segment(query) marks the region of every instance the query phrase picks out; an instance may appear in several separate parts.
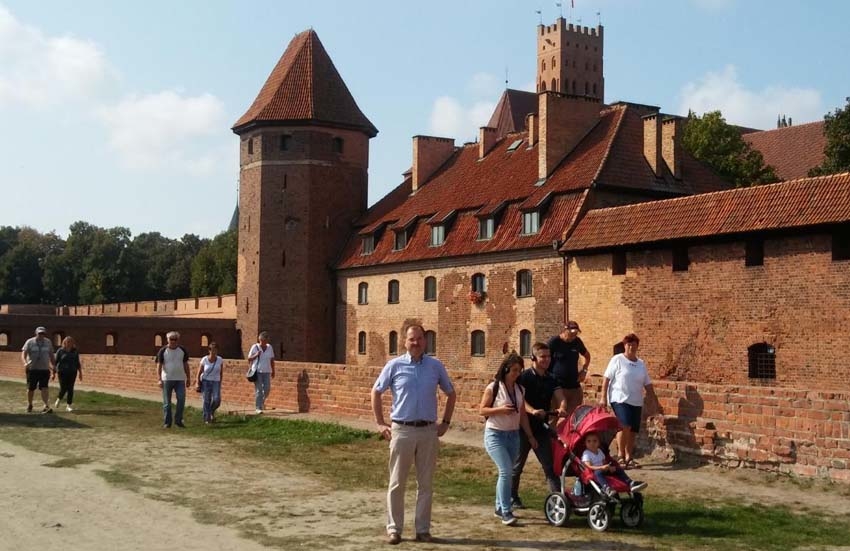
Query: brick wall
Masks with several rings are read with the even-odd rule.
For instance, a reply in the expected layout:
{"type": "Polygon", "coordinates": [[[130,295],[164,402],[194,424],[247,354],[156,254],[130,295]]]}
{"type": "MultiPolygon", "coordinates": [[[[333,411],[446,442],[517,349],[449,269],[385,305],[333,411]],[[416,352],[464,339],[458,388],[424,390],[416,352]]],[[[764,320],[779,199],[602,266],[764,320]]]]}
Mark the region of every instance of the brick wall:
{"type": "Polygon", "coordinates": [[[106,315],[119,317],[157,317],[161,316],[236,319],[236,294],[218,296],[165,300],[69,306],[57,307],[53,308],[56,315],[73,316],[101,316],[106,315]]]}
{"type": "MultiPolygon", "coordinates": [[[[826,478],[850,483],[850,392],[837,393],[788,389],[687,383],[670,381],[659,381],[655,383],[657,402],[649,400],[645,409],[651,415],[638,443],[644,449],[665,448],[679,455],[691,456],[736,467],[744,466],[808,477],[826,478]]],[[[372,366],[279,362],[268,405],[283,410],[333,415],[348,419],[372,420],[369,390],[381,368],[372,366]]],[[[108,391],[118,389],[147,393],[155,400],[159,397],[155,366],[150,357],[106,355],[84,355],[85,383],[108,391]]],[[[483,389],[490,376],[456,369],[449,369],[459,396],[454,424],[473,430],[481,430],[482,421],[477,411],[483,389]]],[[[223,398],[226,409],[253,410],[253,385],[244,380],[245,360],[225,360],[223,398]]],[[[24,378],[18,353],[0,351],[0,376],[24,378]]],[[[597,403],[601,384],[601,377],[593,377],[585,390],[585,403],[597,403]]],[[[390,397],[384,394],[385,407],[389,405],[390,397]]],[[[194,378],[197,367],[193,362],[192,373],[194,378]]]]}

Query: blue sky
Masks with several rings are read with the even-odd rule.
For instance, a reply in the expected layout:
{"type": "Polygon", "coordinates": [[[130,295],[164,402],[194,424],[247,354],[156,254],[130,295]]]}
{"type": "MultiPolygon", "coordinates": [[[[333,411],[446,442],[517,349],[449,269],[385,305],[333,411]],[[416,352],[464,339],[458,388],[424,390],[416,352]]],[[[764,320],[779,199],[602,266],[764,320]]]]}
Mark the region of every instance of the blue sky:
{"type": "MultiPolygon", "coordinates": [[[[552,0],[433,0],[429,2],[322,0],[306,2],[254,0],[250,3],[231,1],[0,0],[0,225],[25,225],[66,235],[70,224],[79,219],[101,226],[127,226],[135,234],[155,230],[173,238],[192,232],[209,238],[225,228],[235,206],[238,174],[236,138],[228,129],[249,106],[293,35],[314,27],[362,110],[381,132],[371,141],[369,202],[375,202],[397,184],[411,163],[411,137],[419,133],[454,137],[457,144],[473,140],[503,91],[506,67],[511,88],[531,89],[535,78],[537,9],[549,25],[560,10],[552,0]]],[[[819,120],[849,96],[850,3],[761,0],[575,0],[572,21],[594,26],[599,16],[605,28],[606,102],[624,100],[657,105],[670,114],[721,109],[729,122],[762,128],[774,128],[778,112],[793,117],[795,124],[819,120]]]]}

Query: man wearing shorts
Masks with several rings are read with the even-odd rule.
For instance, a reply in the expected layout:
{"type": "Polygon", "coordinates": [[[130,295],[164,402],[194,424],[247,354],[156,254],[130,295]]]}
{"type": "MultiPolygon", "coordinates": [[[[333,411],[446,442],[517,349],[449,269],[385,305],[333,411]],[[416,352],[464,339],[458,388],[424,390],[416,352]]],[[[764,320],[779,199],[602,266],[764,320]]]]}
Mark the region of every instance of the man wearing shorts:
{"type": "Polygon", "coordinates": [[[557,390],[556,397],[561,403],[560,408],[564,416],[569,416],[575,408],[583,403],[583,394],[581,383],[586,375],[591,357],[583,342],[578,336],[580,329],[578,323],[571,320],[566,323],[561,334],[551,337],[547,343],[551,352],[552,362],[550,372],[555,380],[557,390]],[[581,355],[584,359],[582,369],[578,370],[578,359],[581,355]]]}
{"type": "Polygon", "coordinates": [[[35,336],[29,339],[23,344],[21,356],[25,369],[27,384],[27,412],[33,412],[33,399],[36,388],[40,389],[43,405],[42,413],[51,413],[52,410],[49,405],[49,392],[48,385],[52,372],[55,377],[55,363],[52,344],[48,338],[46,329],[38,326],[35,331],[35,336]]]}

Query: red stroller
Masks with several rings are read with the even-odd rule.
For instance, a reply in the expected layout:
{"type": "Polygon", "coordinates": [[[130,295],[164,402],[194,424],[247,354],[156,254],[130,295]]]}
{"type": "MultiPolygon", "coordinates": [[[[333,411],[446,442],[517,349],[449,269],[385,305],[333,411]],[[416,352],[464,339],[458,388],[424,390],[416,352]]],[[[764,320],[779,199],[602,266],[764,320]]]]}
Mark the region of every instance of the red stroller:
{"type": "Polygon", "coordinates": [[[610,488],[616,492],[616,497],[610,497],[604,493],[595,479],[592,471],[580,460],[585,448],[584,439],[587,434],[593,432],[599,435],[601,448],[605,453],[606,459],[611,460],[609,453],[610,444],[620,425],[616,417],[602,408],[584,405],[577,407],[568,420],[555,430],[551,430],[553,441],[553,463],[555,472],[560,472],[561,492],[550,493],[545,500],[544,512],[548,522],[556,527],[565,525],[572,511],[578,515],[587,515],[588,523],[592,529],[600,532],[607,530],[619,503],[621,520],[625,526],[632,528],[640,526],[644,520],[643,497],[640,492],[633,492],[627,483],[612,475],[606,476],[610,488]],[[575,487],[567,489],[566,478],[571,475],[577,476],[575,487]]]}

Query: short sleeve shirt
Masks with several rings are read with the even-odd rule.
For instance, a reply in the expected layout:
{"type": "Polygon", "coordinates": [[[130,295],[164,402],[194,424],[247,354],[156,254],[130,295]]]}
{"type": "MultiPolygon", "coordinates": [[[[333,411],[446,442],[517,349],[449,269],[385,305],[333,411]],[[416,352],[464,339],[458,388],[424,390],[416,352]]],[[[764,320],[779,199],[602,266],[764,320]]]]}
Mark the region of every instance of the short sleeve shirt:
{"type": "MultiPolygon", "coordinates": [[[[556,387],[554,379],[547,374],[540,375],[532,368],[528,368],[521,373],[517,382],[525,389],[525,400],[532,408],[536,409],[549,410],[551,407],[551,403],[556,387]]],[[[536,416],[528,416],[533,429],[543,425],[542,423],[536,416]]]]}
{"type": "Polygon", "coordinates": [[[549,340],[548,345],[550,349],[552,360],[550,371],[556,382],[558,387],[569,389],[575,389],[580,388],[578,377],[578,360],[580,355],[587,353],[587,350],[582,340],[578,337],[568,342],[556,335],[549,340]]]}
{"type": "Polygon", "coordinates": [[[214,360],[210,360],[208,356],[204,356],[200,361],[200,368],[202,371],[201,379],[208,381],[221,381],[221,371],[223,360],[219,355],[214,360]]]}
{"type": "Polygon", "coordinates": [[[258,357],[254,360],[254,363],[257,367],[257,372],[262,373],[271,373],[271,363],[275,358],[273,347],[268,343],[264,351],[259,343],[254,343],[249,352],[249,357],[253,356],[258,353],[259,353],[258,357]]]}
{"type": "Polygon", "coordinates": [[[22,351],[26,351],[27,368],[31,370],[50,370],[50,360],[53,355],[53,346],[49,339],[43,337],[40,341],[37,337],[32,337],[23,344],[22,351]]]}
{"type": "Polygon", "coordinates": [[[391,420],[408,422],[417,421],[428,421],[435,422],[437,417],[437,397],[436,393],[438,386],[445,394],[452,394],[454,390],[446,369],[442,362],[433,357],[424,354],[418,363],[412,359],[408,352],[391,360],[384,366],[373,386],[373,390],[381,392],[391,389],[393,400],[390,416],[391,420]]]}
{"type": "Polygon", "coordinates": [[[178,346],[173,349],[167,346],[161,348],[157,355],[157,363],[162,365],[161,377],[162,381],[186,381],[186,375],[184,367],[184,362],[188,362],[189,358],[188,354],[182,346],[178,346]]]}
{"type": "Polygon", "coordinates": [[[642,408],[644,400],[644,387],[651,383],[644,361],[639,358],[635,361],[631,361],[623,354],[616,354],[610,361],[604,373],[604,377],[609,380],[609,402],[614,403],[624,403],[642,408]]]}
{"type": "MultiPolygon", "coordinates": [[[[510,395],[505,384],[500,383],[496,396],[493,403],[493,407],[501,407],[507,405],[514,405],[514,411],[508,414],[495,415],[488,417],[485,423],[485,428],[501,431],[516,431],[520,429],[521,408],[524,408],[524,401],[522,387],[516,383],[514,386],[514,396],[510,395]]],[[[492,390],[496,382],[492,382],[486,387],[492,390]]]]}
{"type": "Polygon", "coordinates": [[[582,454],[581,459],[583,463],[589,463],[593,466],[599,467],[605,464],[605,456],[604,452],[599,448],[596,453],[591,452],[588,448],[582,454]]]}

